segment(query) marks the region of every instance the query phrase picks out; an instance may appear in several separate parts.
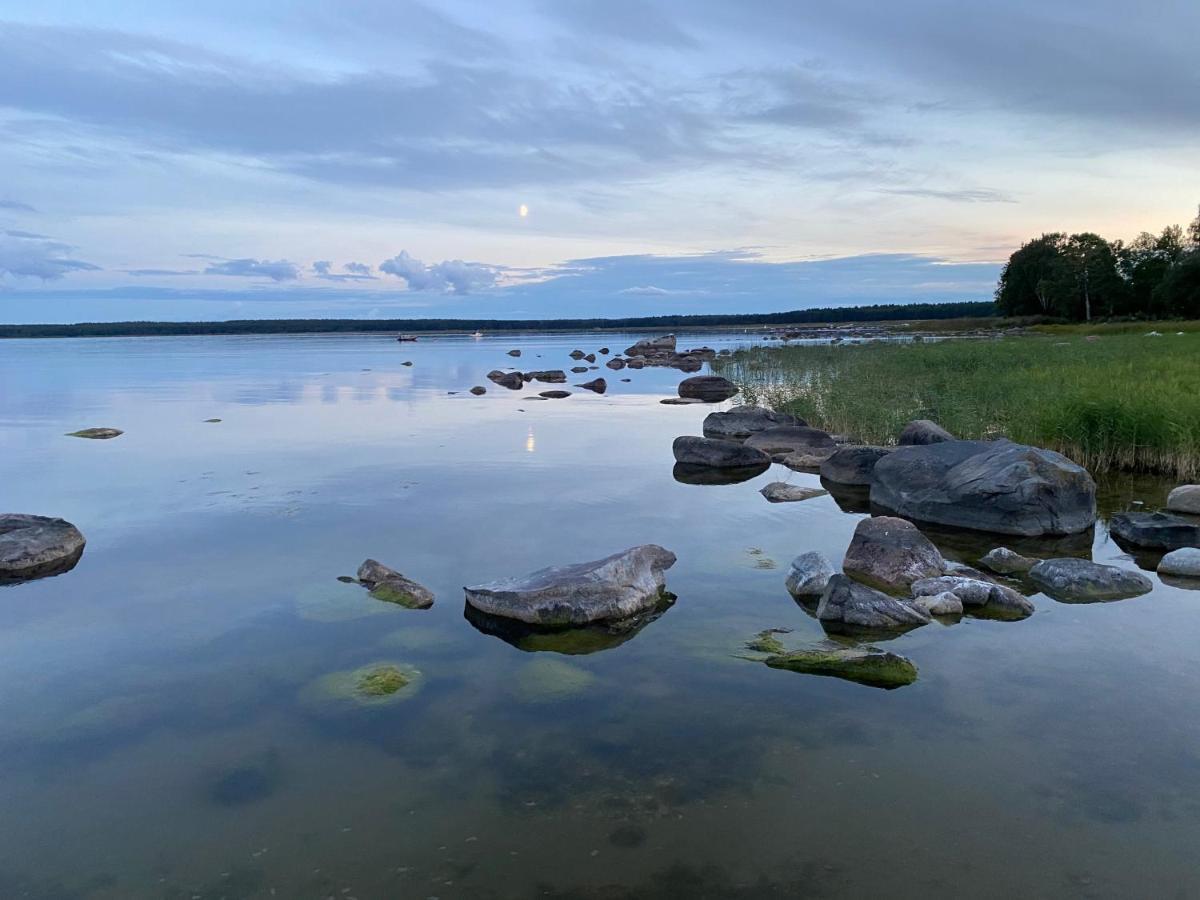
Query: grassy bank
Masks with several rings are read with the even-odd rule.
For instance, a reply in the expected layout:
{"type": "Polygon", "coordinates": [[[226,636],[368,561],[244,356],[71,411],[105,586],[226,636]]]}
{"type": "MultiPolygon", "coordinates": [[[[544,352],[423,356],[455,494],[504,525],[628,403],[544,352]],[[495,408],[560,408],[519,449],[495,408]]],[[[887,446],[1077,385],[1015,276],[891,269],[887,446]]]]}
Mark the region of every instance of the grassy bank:
{"type": "Polygon", "coordinates": [[[718,371],[740,384],[750,401],[792,412],[831,432],[848,433],[868,443],[891,444],[905,423],[914,418],[931,418],[961,437],[976,438],[1006,436],[1017,441],[1055,449],[1096,472],[1114,469],[1152,471],[1184,479],[1200,475],[1200,331],[1174,325],[1160,337],[1145,337],[1150,326],[1140,326],[1137,333],[1108,332],[1093,341],[1078,333],[1013,337],[1000,340],[953,340],[907,344],[761,347],[743,351],[717,363],[718,371]]]}

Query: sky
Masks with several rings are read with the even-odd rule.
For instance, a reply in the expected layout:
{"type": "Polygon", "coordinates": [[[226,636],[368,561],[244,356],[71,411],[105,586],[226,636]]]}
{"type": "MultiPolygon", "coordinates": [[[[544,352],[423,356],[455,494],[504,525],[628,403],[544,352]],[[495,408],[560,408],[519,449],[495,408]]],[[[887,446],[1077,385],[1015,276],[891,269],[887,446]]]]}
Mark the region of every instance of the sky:
{"type": "Polygon", "coordinates": [[[527,318],[767,311],[871,303],[990,299],[1001,264],[1022,241],[1046,231],[1091,231],[1122,239],[1194,218],[1200,197],[1200,3],[1188,0],[1133,4],[1108,0],[936,0],[807,2],[803,0],[437,0],[158,3],[0,1],[0,322],[34,322],[318,316],[527,318]]]}

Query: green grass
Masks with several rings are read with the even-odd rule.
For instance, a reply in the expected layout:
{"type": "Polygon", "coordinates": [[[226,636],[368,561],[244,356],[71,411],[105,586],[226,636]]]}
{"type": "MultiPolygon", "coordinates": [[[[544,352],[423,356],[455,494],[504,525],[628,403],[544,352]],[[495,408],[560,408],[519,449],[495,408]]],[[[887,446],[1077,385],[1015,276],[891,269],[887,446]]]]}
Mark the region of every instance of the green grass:
{"type": "Polygon", "coordinates": [[[1053,335],[1031,335],[992,340],[949,340],[924,343],[755,347],[718,361],[715,369],[741,385],[747,401],[791,412],[831,432],[849,434],[866,443],[891,444],[907,421],[928,417],[962,438],[1006,438],[1057,450],[1095,472],[1119,469],[1155,472],[1183,479],[1200,475],[1200,327],[1160,323],[1139,326],[1130,334],[1121,326],[1068,329],[1053,335]],[[1145,337],[1149,330],[1162,331],[1163,337],[1145,337]]]}

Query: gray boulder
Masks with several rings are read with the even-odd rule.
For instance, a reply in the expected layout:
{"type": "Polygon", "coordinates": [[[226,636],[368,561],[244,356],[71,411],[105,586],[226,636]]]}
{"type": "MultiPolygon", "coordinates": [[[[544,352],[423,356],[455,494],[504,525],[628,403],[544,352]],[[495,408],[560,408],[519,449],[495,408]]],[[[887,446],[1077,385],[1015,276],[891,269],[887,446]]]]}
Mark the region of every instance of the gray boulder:
{"type": "Polygon", "coordinates": [[[740,468],[770,465],[770,458],[762,451],[735,442],[692,436],[679,436],[673,443],[672,449],[676,462],[690,466],[701,466],[711,468],[740,468]]]}
{"type": "Polygon", "coordinates": [[[1065,602],[1091,602],[1123,599],[1144,594],[1152,590],[1153,585],[1149,578],[1137,572],[1078,558],[1060,558],[1040,561],[1028,573],[1030,580],[1049,596],[1065,602]]]}
{"type": "Polygon", "coordinates": [[[1194,578],[1200,578],[1200,549],[1194,548],[1180,548],[1164,555],[1158,565],[1157,570],[1160,575],[1170,575],[1194,578]]]}
{"type": "Polygon", "coordinates": [[[599,394],[604,394],[607,389],[607,383],[605,379],[601,377],[585,383],[578,384],[577,386],[599,394]]]}
{"type": "Polygon", "coordinates": [[[892,448],[862,445],[844,445],[837,448],[835,452],[820,465],[821,478],[836,484],[856,485],[863,486],[870,485],[874,469],[879,460],[891,452],[892,448]]]}
{"type": "Polygon", "coordinates": [[[477,385],[470,388],[469,392],[474,395],[479,396],[486,394],[486,389],[482,386],[477,385]]]}
{"type": "Polygon", "coordinates": [[[676,349],[676,339],[674,335],[668,335],[660,337],[641,339],[632,346],[626,349],[625,356],[639,356],[652,355],[660,353],[673,353],[676,349]]]}
{"type": "Polygon", "coordinates": [[[704,420],[703,429],[705,436],[719,438],[744,439],[773,427],[805,425],[803,421],[792,415],[754,406],[739,406],[727,411],[710,413],[704,420]]]}
{"type": "Polygon", "coordinates": [[[1039,560],[1026,557],[1004,547],[999,547],[990,551],[979,560],[980,565],[996,573],[1006,575],[1024,574],[1030,570],[1039,560]]]}
{"type": "Polygon", "coordinates": [[[929,614],[907,602],[889,596],[843,575],[835,574],[830,579],[818,605],[817,618],[823,622],[842,624],[867,629],[886,629],[909,628],[926,624],[931,620],[929,614]]]}
{"type": "Polygon", "coordinates": [[[828,494],[826,490],[789,484],[785,482],[772,482],[761,489],[760,493],[769,501],[773,503],[801,501],[828,494]]]}
{"type": "Polygon", "coordinates": [[[566,371],[560,370],[542,370],[523,373],[523,377],[526,382],[532,381],[536,381],[544,383],[565,383],[567,379],[566,371]]]}
{"type": "Polygon", "coordinates": [[[548,390],[540,392],[538,396],[547,399],[563,399],[572,396],[570,392],[563,390],[548,390]]]}
{"type": "Polygon", "coordinates": [[[109,440],[121,435],[125,432],[119,429],[108,427],[90,427],[66,434],[72,436],[80,438],[98,440],[109,440]]]}
{"type": "Polygon", "coordinates": [[[825,452],[832,454],[836,449],[836,445],[831,437],[825,432],[815,428],[798,426],[775,426],[756,433],[746,440],[746,446],[757,448],[774,457],[784,458],[797,454],[817,454],[825,452]]]}
{"type": "Polygon", "coordinates": [[[1200,485],[1184,485],[1177,487],[1170,492],[1167,502],[1167,509],[1172,512],[1194,515],[1200,515],[1200,485]]]}
{"type": "Polygon", "coordinates": [[[708,402],[718,402],[731,398],[739,392],[739,388],[728,380],[720,376],[708,375],[704,376],[695,376],[685,379],[679,384],[677,392],[681,398],[699,399],[708,402]]]}
{"type": "Polygon", "coordinates": [[[978,578],[961,575],[950,574],[938,577],[923,579],[912,584],[913,595],[918,598],[950,593],[960,600],[964,607],[983,609],[997,617],[1010,619],[1025,618],[1034,613],[1035,607],[1028,598],[1011,588],[978,578]]]}
{"type": "Polygon", "coordinates": [[[357,573],[358,582],[369,589],[370,594],[378,599],[413,609],[428,609],[434,604],[434,594],[427,588],[373,559],[367,559],[360,566],[357,573]]]}
{"type": "Polygon", "coordinates": [[[879,460],[874,469],[870,493],[871,503],[912,519],[982,531],[1033,536],[1071,534],[1089,529],[1096,520],[1096,485],[1087,471],[1056,452],[1000,440],[996,441],[950,441],[926,445],[900,447],[879,460]]]}
{"type": "Polygon", "coordinates": [[[502,580],[465,589],[467,603],[481,612],[543,626],[581,625],[592,622],[625,620],[658,606],[665,587],[664,572],[676,563],[675,555],[662,547],[652,544],[638,546],[596,561],[543,569],[526,576],[502,580]]]}
{"type": "Polygon", "coordinates": [[[911,523],[902,519],[882,516],[864,519],[859,522],[842,564],[845,573],[863,584],[894,594],[907,594],[912,584],[919,580],[938,576],[943,573],[946,563],[936,546],[911,523]]]}
{"type": "Polygon", "coordinates": [[[914,597],[913,605],[934,616],[945,616],[962,615],[964,608],[962,601],[952,592],[945,592],[938,594],[914,597]]]}
{"type": "Polygon", "coordinates": [[[618,371],[624,368],[626,364],[625,360],[620,357],[614,357],[605,362],[605,366],[615,371],[618,371]]]}
{"type": "Polygon", "coordinates": [[[521,356],[522,352],[520,349],[514,349],[507,351],[507,355],[515,358],[521,356]]]}
{"type": "Polygon", "coordinates": [[[520,389],[524,384],[524,380],[521,373],[515,371],[506,373],[499,370],[494,370],[488,373],[487,378],[495,384],[514,390],[520,389]]]}
{"type": "Polygon", "coordinates": [[[900,433],[898,440],[898,445],[925,445],[956,440],[953,435],[931,420],[922,419],[909,422],[900,433]]]}
{"type": "Polygon", "coordinates": [[[1187,547],[1200,547],[1200,519],[1185,518],[1171,513],[1128,512],[1115,515],[1109,520],[1109,533],[1121,541],[1139,548],[1171,550],[1187,547]]]}
{"type": "Polygon", "coordinates": [[[792,560],[785,582],[786,588],[793,597],[815,597],[823,594],[830,580],[835,573],[831,565],[824,555],[815,551],[809,551],[799,555],[792,560]]]}
{"type": "Polygon", "coordinates": [[[806,471],[819,470],[821,465],[837,450],[830,448],[826,450],[811,452],[797,451],[782,457],[779,461],[788,468],[798,471],[806,471]]]}
{"type": "Polygon", "coordinates": [[[24,581],[65,572],[77,564],[85,545],[85,539],[76,527],[63,519],[25,514],[0,514],[0,582],[24,581]]]}

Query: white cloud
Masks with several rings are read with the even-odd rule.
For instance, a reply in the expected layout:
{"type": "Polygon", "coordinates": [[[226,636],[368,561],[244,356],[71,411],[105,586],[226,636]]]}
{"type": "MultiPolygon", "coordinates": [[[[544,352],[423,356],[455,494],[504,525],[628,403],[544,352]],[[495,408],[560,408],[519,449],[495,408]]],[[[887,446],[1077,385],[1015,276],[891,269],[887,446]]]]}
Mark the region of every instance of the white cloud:
{"type": "Polygon", "coordinates": [[[380,263],[379,271],[404,279],[410,291],[451,291],[458,294],[466,294],[472,291],[496,286],[499,268],[485,264],[455,260],[448,260],[428,266],[404,250],[395,256],[380,263]]]}
{"type": "Polygon", "coordinates": [[[0,232],[0,276],[19,278],[35,278],[43,280],[56,280],[71,272],[96,270],[100,268],[92,263],[72,258],[68,255],[72,249],[69,245],[43,236],[22,231],[11,230],[0,232]]]}

